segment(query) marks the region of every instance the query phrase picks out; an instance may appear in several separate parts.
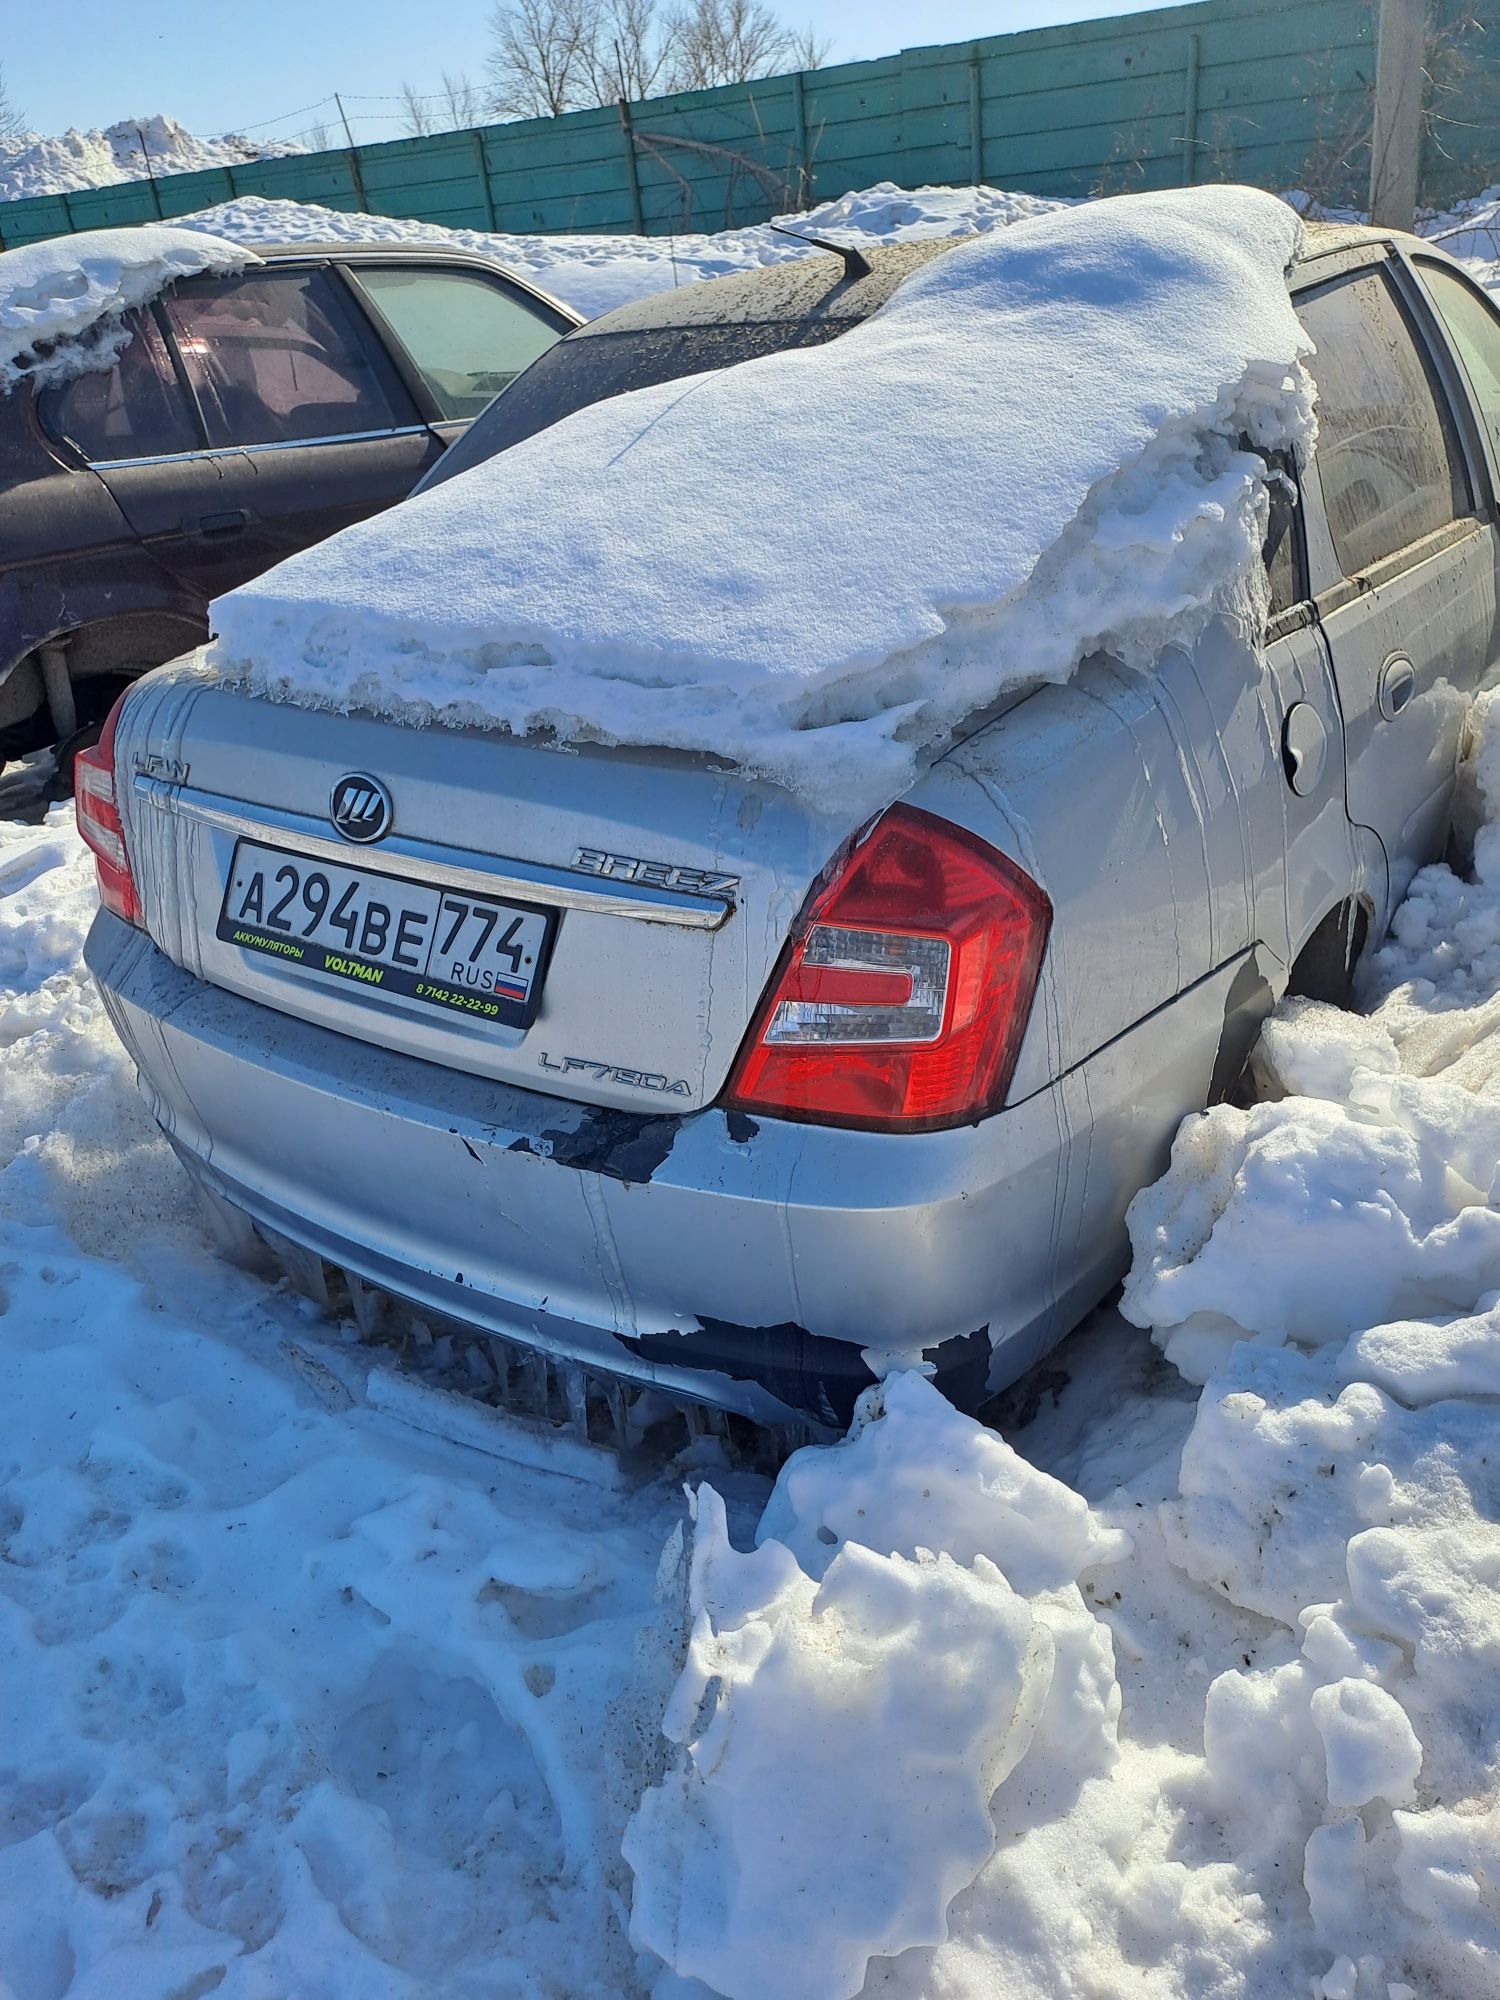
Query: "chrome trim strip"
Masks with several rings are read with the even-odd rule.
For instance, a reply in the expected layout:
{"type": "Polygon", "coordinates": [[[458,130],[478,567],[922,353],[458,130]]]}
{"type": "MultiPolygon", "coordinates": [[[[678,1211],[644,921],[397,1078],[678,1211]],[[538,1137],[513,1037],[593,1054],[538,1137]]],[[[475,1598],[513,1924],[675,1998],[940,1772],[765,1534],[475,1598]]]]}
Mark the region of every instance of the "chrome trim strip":
{"type": "Polygon", "coordinates": [[[135,796],[159,810],[234,835],[287,846],[348,866],[367,865],[414,881],[599,914],[702,930],[716,930],[729,918],[734,904],[579,873],[509,859],[493,862],[468,850],[440,847],[427,849],[393,834],[375,845],[362,846],[329,837],[326,821],[267,807],[245,808],[202,790],[137,772],[132,783],[135,796]]]}
{"type": "Polygon", "coordinates": [[[429,426],[420,423],[398,427],[321,437],[279,440],[257,444],[202,447],[191,451],[129,458],[86,461],[91,468],[102,472],[156,465],[167,465],[335,445],[428,434],[429,426]]]}

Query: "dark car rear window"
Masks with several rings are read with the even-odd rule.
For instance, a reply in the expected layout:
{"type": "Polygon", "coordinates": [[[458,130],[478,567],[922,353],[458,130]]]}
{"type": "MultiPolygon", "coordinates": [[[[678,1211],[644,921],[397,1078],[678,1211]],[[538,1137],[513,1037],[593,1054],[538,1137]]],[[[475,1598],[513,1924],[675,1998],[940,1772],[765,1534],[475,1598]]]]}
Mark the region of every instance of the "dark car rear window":
{"type": "Polygon", "coordinates": [[[822,344],[860,323],[857,319],[801,318],[762,322],[714,322],[675,327],[623,329],[615,333],[584,333],[566,338],[543,355],[502,392],[447,451],[417,487],[420,492],[481,463],[589,405],[614,395],[737,364],[771,352],[822,344]]]}

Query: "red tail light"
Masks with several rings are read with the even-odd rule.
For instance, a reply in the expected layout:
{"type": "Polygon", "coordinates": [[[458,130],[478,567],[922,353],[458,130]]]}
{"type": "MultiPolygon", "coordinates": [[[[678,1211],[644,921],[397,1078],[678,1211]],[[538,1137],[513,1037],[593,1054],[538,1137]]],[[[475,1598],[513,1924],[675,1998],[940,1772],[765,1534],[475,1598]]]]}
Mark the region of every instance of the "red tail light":
{"type": "Polygon", "coordinates": [[[1020,868],[973,835],[916,809],[897,805],[887,811],[804,908],[729,1081],[725,1101],[733,1107],[811,1122],[885,1130],[920,1131],[972,1121],[999,1107],[1008,1087],[1029,1014],[1052,912],[1046,895],[1020,868]]]}
{"type": "Polygon", "coordinates": [[[134,926],[141,923],[140,905],[117,803],[114,747],[119,715],[126,696],[122,695],[113,705],[97,744],[78,753],[74,761],[75,809],[79,833],[95,855],[99,895],[104,907],[134,926]]]}

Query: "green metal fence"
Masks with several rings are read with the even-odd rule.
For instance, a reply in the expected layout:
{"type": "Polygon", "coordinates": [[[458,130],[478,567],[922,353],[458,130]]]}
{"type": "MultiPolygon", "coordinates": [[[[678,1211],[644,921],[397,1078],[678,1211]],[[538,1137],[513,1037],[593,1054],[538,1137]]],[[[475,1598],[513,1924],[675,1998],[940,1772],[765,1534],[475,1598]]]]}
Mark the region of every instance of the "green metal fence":
{"type": "MultiPolygon", "coordinates": [[[[1360,201],[1367,174],[1377,0],[1205,0],[1145,14],[905,51],[893,57],[611,107],[0,204],[0,240],[11,246],[56,234],[185,214],[241,195],[263,195],[481,230],[558,233],[634,230],[657,234],[737,226],[887,179],[905,185],[976,182],[1064,197],[1232,178],[1279,190],[1301,185],[1326,201],[1360,201]]],[[[1500,175],[1500,37],[1467,0],[1438,0],[1431,127],[1424,157],[1424,198],[1442,202],[1500,175]]]]}

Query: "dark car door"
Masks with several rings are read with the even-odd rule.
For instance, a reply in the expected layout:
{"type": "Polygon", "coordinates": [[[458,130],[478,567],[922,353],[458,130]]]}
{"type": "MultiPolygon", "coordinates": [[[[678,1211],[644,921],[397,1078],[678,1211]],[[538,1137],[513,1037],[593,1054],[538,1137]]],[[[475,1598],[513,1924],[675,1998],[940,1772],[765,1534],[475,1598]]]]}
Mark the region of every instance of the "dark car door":
{"type": "Polygon", "coordinates": [[[1344,722],[1349,817],[1379,835],[1389,867],[1389,902],[1399,900],[1417,867],[1441,854],[1446,836],[1457,745],[1470,699],[1489,665],[1495,611],[1495,570],[1490,528],[1478,509],[1455,411],[1386,264],[1359,267],[1296,299],[1299,314],[1318,347],[1310,365],[1317,387],[1318,441],[1308,477],[1317,482],[1322,504],[1308,524],[1319,524],[1321,545],[1310,550],[1318,615],[1329,647],[1344,722]]]}
{"type": "Polygon", "coordinates": [[[205,600],[234,587],[289,555],[402,498],[441,450],[344,280],[327,264],[261,266],[234,277],[184,280],[137,323],[139,333],[111,376],[84,377],[60,392],[45,419],[93,464],[135,532],[158,559],[205,600]],[[174,436],[172,449],[138,453],[111,414],[124,406],[146,367],[161,378],[164,359],[176,388],[161,394],[179,410],[185,400],[190,437],[174,436]]]}

